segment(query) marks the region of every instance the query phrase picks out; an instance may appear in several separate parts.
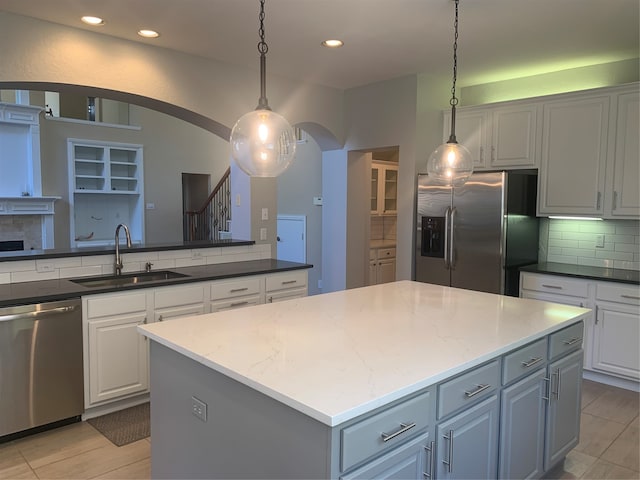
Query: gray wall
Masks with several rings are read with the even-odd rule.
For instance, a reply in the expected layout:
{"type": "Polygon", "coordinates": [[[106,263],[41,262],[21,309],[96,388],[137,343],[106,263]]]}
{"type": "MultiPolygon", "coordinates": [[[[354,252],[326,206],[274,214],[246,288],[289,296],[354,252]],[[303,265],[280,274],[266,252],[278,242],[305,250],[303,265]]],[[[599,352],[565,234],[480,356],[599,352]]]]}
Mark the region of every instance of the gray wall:
{"type": "Polygon", "coordinates": [[[84,123],[45,119],[41,120],[41,155],[43,186],[43,194],[63,197],[56,204],[55,227],[55,248],[68,248],[70,244],[69,215],[69,198],[67,138],[73,138],[102,141],[131,143],[144,145],[144,201],[155,203],[155,210],[145,210],[146,239],[147,243],[182,241],[182,197],[181,172],[210,174],[213,186],[229,166],[228,143],[211,133],[170,116],[139,107],[131,106],[130,113],[132,123],[139,125],[141,129],[116,128],[95,123],[84,123]]]}
{"type": "MultiPolygon", "coordinates": [[[[307,263],[314,264],[313,268],[308,271],[309,279],[308,287],[310,295],[321,293],[323,290],[318,287],[318,280],[322,280],[322,212],[323,206],[313,205],[313,197],[323,195],[322,163],[322,153],[316,141],[309,136],[305,142],[297,144],[296,155],[294,160],[287,170],[277,179],[277,213],[284,215],[306,215],[306,245],[307,263]]],[[[275,257],[277,251],[273,250],[273,256],[275,257]]]]}

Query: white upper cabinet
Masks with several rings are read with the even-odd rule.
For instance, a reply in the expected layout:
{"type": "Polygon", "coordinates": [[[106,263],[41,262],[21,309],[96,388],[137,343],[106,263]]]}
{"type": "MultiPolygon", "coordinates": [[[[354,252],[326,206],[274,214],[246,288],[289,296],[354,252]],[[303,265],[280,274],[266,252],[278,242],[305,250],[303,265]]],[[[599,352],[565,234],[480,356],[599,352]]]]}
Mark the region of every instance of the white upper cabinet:
{"type": "MultiPolygon", "coordinates": [[[[459,108],[456,113],[456,135],[458,142],[466,147],[471,153],[474,164],[474,169],[529,168],[536,166],[536,152],[540,108],[538,104],[517,104],[486,107],[479,107],[459,108]]],[[[444,141],[449,139],[451,113],[445,113],[444,120],[444,141]]]]}
{"type": "Polygon", "coordinates": [[[627,86],[607,88],[585,93],[561,95],[559,100],[548,99],[543,105],[543,129],[541,159],[538,187],[538,214],[543,215],[570,215],[636,219],[640,217],[640,120],[639,84],[635,83],[627,86]]]}
{"type": "Polygon", "coordinates": [[[371,214],[384,215],[397,214],[397,195],[398,173],[398,165],[390,162],[385,162],[373,161],[371,167],[371,214]]]}
{"type": "Polygon", "coordinates": [[[538,194],[539,214],[564,214],[601,216],[604,212],[603,199],[605,180],[609,111],[610,99],[608,95],[600,95],[546,102],[543,107],[543,126],[542,149],[538,194]]]}
{"type": "Polygon", "coordinates": [[[620,94],[617,98],[617,115],[615,133],[615,148],[614,159],[612,163],[613,169],[608,175],[613,183],[607,191],[605,215],[617,218],[630,216],[636,218],[640,216],[640,143],[639,139],[640,133],[640,93],[637,91],[620,94]]]}

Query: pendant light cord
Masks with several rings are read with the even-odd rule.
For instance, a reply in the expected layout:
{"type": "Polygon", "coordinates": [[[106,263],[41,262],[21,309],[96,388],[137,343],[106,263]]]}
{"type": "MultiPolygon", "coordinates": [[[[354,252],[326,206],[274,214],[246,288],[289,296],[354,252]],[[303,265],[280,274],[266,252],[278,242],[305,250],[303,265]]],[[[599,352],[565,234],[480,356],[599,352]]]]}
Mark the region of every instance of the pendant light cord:
{"type": "Polygon", "coordinates": [[[456,107],[458,104],[458,99],[456,95],[457,67],[457,54],[458,32],[458,10],[459,0],[455,0],[455,9],[454,32],[453,55],[453,75],[452,88],[451,90],[452,96],[450,100],[451,110],[451,128],[448,143],[457,143],[455,132],[455,125],[456,107]]]}
{"type": "Polygon", "coordinates": [[[265,0],[260,0],[259,27],[259,34],[260,40],[257,46],[257,49],[260,55],[260,95],[258,105],[256,110],[271,110],[268,104],[268,101],[266,95],[266,54],[268,51],[268,46],[265,40],[265,33],[264,22],[265,14],[264,10],[265,0]]]}

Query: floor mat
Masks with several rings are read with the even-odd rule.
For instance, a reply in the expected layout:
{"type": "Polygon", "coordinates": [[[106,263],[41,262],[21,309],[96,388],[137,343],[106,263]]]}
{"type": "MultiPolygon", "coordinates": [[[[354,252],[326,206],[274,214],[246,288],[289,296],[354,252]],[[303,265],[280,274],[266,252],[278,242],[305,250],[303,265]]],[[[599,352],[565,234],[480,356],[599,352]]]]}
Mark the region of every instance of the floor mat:
{"type": "Polygon", "coordinates": [[[116,446],[122,446],[150,436],[150,403],[146,403],[108,414],[90,419],[87,422],[99,431],[116,446]]]}

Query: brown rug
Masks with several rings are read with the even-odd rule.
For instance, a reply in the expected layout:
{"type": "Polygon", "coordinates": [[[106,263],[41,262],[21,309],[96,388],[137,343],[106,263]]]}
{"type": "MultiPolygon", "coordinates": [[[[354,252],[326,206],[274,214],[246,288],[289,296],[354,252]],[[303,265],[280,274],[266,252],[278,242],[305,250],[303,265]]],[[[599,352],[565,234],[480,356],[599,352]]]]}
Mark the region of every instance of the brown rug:
{"type": "Polygon", "coordinates": [[[108,414],[90,419],[87,422],[99,431],[116,446],[122,446],[150,436],[150,403],[146,403],[108,414]]]}

